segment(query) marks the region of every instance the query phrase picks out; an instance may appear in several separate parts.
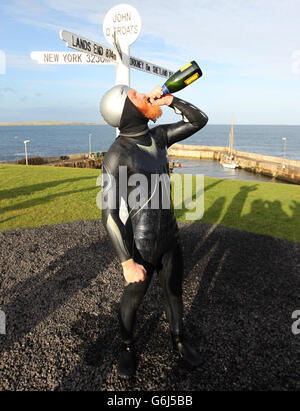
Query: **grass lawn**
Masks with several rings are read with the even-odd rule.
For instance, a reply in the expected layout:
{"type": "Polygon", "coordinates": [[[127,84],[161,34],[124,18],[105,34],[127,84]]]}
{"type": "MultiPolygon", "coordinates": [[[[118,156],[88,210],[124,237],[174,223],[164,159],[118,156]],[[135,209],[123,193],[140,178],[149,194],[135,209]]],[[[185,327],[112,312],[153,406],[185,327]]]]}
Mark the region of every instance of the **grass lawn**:
{"type": "Polygon", "coordinates": [[[0,165],[0,229],[3,230],[54,224],[79,220],[94,219],[101,217],[100,210],[97,208],[95,199],[99,189],[96,185],[97,177],[101,174],[101,170],[69,168],[65,167],[9,165],[0,165]]]}
{"type": "MultiPolygon", "coordinates": [[[[4,230],[54,224],[79,220],[96,219],[100,218],[101,212],[96,204],[96,197],[100,190],[95,184],[102,170],[51,167],[47,166],[26,166],[1,164],[0,169],[0,230],[4,230]]],[[[250,231],[292,241],[300,242],[300,187],[295,185],[221,179],[205,177],[204,184],[204,215],[200,221],[219,224],[229,227],[250,231]]],[[[181,210],[175,210],[178,221],[185,221],[185,213],[181,210]]]]}

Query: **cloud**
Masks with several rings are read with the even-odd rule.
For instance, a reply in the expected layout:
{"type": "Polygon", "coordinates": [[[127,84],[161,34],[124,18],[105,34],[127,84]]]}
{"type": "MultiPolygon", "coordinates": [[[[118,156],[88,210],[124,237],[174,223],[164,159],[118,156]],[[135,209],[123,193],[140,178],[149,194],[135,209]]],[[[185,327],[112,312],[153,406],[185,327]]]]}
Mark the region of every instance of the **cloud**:
{"type": "Polygon", "coordinates": [[[0,88],[0,96],[3,96],[9,93],[11,93],[15,92],[15,90],[9,87],[2,87],[4,88],[0,88]]]}
{"type": "MultiPolygon", "coordinates": [[[[242,67],[249,73],[261,73],[291,75],[291,65],[290,58],[292,51],[299,48],[300,28],[298,21],[300,10],[300,4],[298,0],[236,0],[232,2],[225,0],[191,0],[187,3],[177,0],[172,0],[172,8],[169,3],[160,0],[142,1],[133,0],[129,3],[137,8],[141,14],[143,27],[141,35],[141,39],[148,37],[162,40],[165,45],[164,50],[169,48],[175,53],[174,60],[182,60],[195,56],[196,60],[208,61],[221,64],[230,64],[242,67]]],[[[15,16],[25,22],[56,31],[60,28],[72,28],[81,29],[79,33],[87,37],[90,33],[93,39],[103,38],[101,27],[104,16],[110,7],[119,4],[119,0],[107,3],[96,0],[13,0],[10,10],[14,12],[15,16]]],[[[145,49],[145,60],[149,58],[145,49]]]]}
{"type": "Polygon", "coordinates": [[[10,69],[26,70],[35,71],[54,71],[56,70],[55,66],[45,65],[40,65],[35,62],[36,61],[31,60],[29,56],[16,54],[11,54],[7,53],[6,55],[7,59],[7,71],[10,69]]]}
{"type": "Polygon", "coordinates": [[[13,7],[15,13],[19,13],[22,14],[24,9],[25,10],[32,15],[36,15],[47,14],[49,10],[47,3],[46,3],[42,1],[30,0],[13,0],[10,5],[5,6],[11,11],[13,7]]]}

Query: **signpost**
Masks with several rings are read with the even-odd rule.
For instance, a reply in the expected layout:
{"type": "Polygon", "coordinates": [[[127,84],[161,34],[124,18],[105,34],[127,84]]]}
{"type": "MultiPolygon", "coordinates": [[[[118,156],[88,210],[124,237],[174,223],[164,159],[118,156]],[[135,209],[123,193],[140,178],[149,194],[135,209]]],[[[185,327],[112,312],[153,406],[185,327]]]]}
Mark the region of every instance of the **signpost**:
{"type": "Polygon", "coordinates": [[[35,51],[31,52],[31,59],[35,60],[39,64],[63,64],[116,65],[116,84],[125,84],[130,86],[130,68],[145,72],[165,78],[168,78],[174,73],[168,69],[141,59],[131,56],[129,47],[139,36],[141,29],[141,19],[137,10],[132,6],[125,4],[121,4],[109,10],[104,19],[103,26],[103,30],[106,40],[115,47],[111,48],[89,39],[66,30],[60,30],[60,38],[65,41],[67,46],[80,52],[42,51],[35,51]]]}
{"type": "Polygon", "coordinates": [[[168,78],[174,73],[170,70],[140,59],[130,56],[130,46],[138,37],[142,27],[140,15],[136,9],[130,5],[126,4],[120,4],[110,9],[106,15],[103,22],[103,32],[106,39],[114,48],[111,48],[66,30],[60,30],[60,38],[66,42],[67,47],[80,51],[71,53],[51,51],[32,51],[31,58],[41,64],[92,64],[97,65],[110,64],[115,65],[116,71],[115,84],[124,84],[130,87],[130,68],[138,70],[165,78],[168,78]]]}
{"type": "MultiPolygon", "coordinates": [[[[46,60],[51,60],[53,61],[43,63],[40,61],[44,58],[39,54],[43,52],[32,52],[31,55],[33,59],[37,60],[41,64],[93,64],[93,62],[96,62],[104,64],[114,64],[119,65],[116,70],[120,69],[120,65],[125,65],[127,70],[127,65],[132,68],[152,74],[160,76],[168,79],[173,73],[173,72],[163,67],[159,66],[129,55],[127,50],[127,54],[122,48],[117,36],[115,36],[114,44],[116,52],[114,54],[114,50],[93,41],[85,39],[73,33],[64,30],[60,32],[61,38],[66,42],[68,47],[75,49],[96,57],[93,59],[90,57],[86,59],[82,58],[82,62],[79,61],[76,63],[76,57],[74,57],[73,63],[66,62],[64,63],[60,63],[66,53],[62,52],[44,52],[48,56],[44,56],[46,60]],[[98,51],[102,47],[104,54],[104,47],[106,53],[113,57],[108,57],[100,56],[98,52],[94,52],[94,45],[98,51]],[[61,57],[56,57],[61,53],[61,57]],[[52,62],[56,59],[57,63],[52,62]],[[83,63],[83,61],[87,61],[87,63],[83,63]]],[[[128,74],[126,71],[126,82],[118,82],[116,79],[116,84],[127,84],[127,78],[128,74]]],[[[77,53],[69,53],[68,60],[72,60],[72,54],[79,54],[77,53]]]]}

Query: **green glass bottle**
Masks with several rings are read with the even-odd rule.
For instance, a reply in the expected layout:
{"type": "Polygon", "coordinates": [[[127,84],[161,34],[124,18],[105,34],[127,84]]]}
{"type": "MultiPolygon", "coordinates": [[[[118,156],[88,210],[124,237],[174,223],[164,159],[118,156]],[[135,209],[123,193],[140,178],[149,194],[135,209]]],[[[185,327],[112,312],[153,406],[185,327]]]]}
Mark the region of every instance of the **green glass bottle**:
{"type": "Polygon", "coordinates": [[[181,90],[202,76],[202,72],[200,68],[196,62],[192,61],[173,74],[164,84],[162,87],[162,91],[164,95],[177,92],[181,90]]]}

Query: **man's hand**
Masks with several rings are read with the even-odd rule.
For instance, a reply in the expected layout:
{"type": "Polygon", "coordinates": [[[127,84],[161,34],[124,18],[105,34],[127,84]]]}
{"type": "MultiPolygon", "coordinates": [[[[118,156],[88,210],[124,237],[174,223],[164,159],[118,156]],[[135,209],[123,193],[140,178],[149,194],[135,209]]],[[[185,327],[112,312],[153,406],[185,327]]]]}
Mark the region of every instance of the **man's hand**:
{"type": "Polygon", "coordinates": [[[165,105],[169,106],[172,102],[173,100],[173,96],[170,94],[163,96],[162,89],[162,87],[158,85],[152,91],[145,96],[149,99],[150,99],[150,103],[154,105],[158,105],[160,106],[165,105]]]}
{"type": "Polygon", "coordinates": [[[130,259],[122,263],[123,270],[123,274],[127,283],[133,283],[137,282],[144,281],[146,277],[146,269],[141,265],[137,263],[132,259],[130,259]]]}

